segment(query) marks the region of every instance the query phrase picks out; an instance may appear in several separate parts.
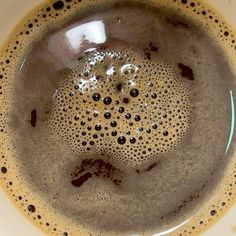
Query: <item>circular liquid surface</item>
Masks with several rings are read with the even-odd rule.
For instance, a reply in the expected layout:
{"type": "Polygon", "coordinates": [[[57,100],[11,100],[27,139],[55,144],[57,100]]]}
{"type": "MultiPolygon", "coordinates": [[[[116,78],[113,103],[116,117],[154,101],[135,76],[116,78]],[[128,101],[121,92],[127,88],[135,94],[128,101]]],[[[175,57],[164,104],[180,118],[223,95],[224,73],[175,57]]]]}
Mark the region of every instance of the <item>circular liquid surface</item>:
{"type": "Polygon", "coordinates": [[[229,40],[231,33],[217,15],[209,13],[206,7],[195,1],[159,1],[144,3],[138,1],[96,2],[57,1],[52,4],[45,3],[31,14],[27,20],[20,25],[9,39],[7,46],[2,52],[2,59],[0,81],[0,103],[4,109],[0,125],[2,148],[1,176],[3,185],[20,207],[44,230],[51,235],[128,235],[139,234],[147,235],[164,232],[178,225],[183,224],[182,228],[172,232],[173,235],[186,235],[199,232],[208,220],[217,217],[227,204],[225,195],[215,194],[215,189],[222,185],[228,201],[233,194],[232,189],[234,170],[229,168],[229,162],[234,169],[234,160],[230,146],[232,139],[233,94],[235,77],[233,60],[234,40],[229,40]],[[194,217],[188,226],[183,223],[194,217]],[[214,24],[221,24],[218,29],[214,24]],[[213,199],[209,206],[209,198],[213,199]]]}

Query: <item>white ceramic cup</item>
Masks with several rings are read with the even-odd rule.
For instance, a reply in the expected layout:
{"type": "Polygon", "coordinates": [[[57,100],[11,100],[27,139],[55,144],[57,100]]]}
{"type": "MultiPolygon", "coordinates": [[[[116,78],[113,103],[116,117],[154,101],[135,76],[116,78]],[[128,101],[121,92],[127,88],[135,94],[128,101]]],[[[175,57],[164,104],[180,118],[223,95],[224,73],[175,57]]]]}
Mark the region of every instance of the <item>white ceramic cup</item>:
{"type": "MultiPolygon", "coordinates": [[[[42,236],[45,235],[20,214],[10,201],[0,189],[0,236],[42,236]]],[[[9,34],[20,20],[33,8],[44,0],[0,0],[0,48],[4,42],[7,38],[9,34]]],[[[225,216],[204,233],[203,232],[202,236],[236,236],[236,203],[227,213],[225,216]]],[[[226,19],[236,30],[236,0],[208,0],[208,2],[214,6],[226,19]]]]}

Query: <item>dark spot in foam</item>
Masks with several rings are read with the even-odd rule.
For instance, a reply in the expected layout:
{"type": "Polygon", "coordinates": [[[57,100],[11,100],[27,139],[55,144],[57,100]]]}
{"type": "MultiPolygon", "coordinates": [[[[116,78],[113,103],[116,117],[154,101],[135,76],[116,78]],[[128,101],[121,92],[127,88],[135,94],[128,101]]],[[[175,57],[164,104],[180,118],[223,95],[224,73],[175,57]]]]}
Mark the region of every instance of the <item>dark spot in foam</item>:
{"type": "Polygon", "coordinates": [[[159,48],[155,46],[151,41],[149,44],[149,47],[150,51],[157,52],[158,52],[159,48]]]}
{"type": "Polygon", "coordinates": [[[189,80],[194,80],[194,77],[192,69],[188,66],[185,65],[181,63],[179,63],[178,66],[181,71],[181,73],[182,77],[187,78],[189,80]]]}
{"type": "Polygon", "coordinates": [[[159,49],[157,46],[155,46],[151,41],[148,46],[149,47],[144,49],[144,53],[145,59],[151,60],[151,54],[152,56],[151,52],[156,52],[157,53],[159,49]]]}
{"type": "Polygon", "coordinates": [[[72,173],[72,177],[77,178],[71,181],[71,184],[76,187],[81,187],[88,179],[93,177],[93,176],[106,178],[110,180],[115,184],[118,185],[121,183],[120,177],[121,171],[117,168],[112,165],[112,164],[104,162],[102,159],[86,159],[82,161],[80,168],[76,168],[76,170],[72,173]],[[78,176],[81,175],[80,177],[78,176]]]}
{"type": "Polygon", "coordinates": [[[99,48],[103,50],[104,50],[108,49],[108,45],[106,44],[103,44],[99,45],[99,48]]]}
{"type": "Polygon", "coordinates": [[[150,171],[154,168],[159,165],[159,162],[154,162],[154,163],[149,166],[149,167],[144,170],[148,172],[150,171]]]}
{"type": "Polygon", "coordinates": [[[37,113],[36,109],[35,109],[31,111],[31,118],[30,122],[32,127],[35,127],[36,126],[37,118],[37,113]]]}
{"type": "Polygon", "coordinates": [[[103,76],[99,75],[96,75],[95,79],[99,81],[103,79],[103,76]]]}
{"type": "Polygon", "coordinates": [[[93,175],[90,173],[88,172],[86,173],[77,179],[71,181],[71,184],[76,187],[81,187],[90,177],[91,179],[93,175]]]}
{"type": "Polygon", "coordinates": [[[149,52],[145,52],[144,55],[145,55],[145,59],[151,60],[151,53],[149,52]]]}
{"type": "Polygon", "coordinates": [[[181,28],[188,29],[190,28],[188,24],[182,21],[177,20],[173,19],[167,18],[166,22],[177,28],[181,28]]]}
{"type": "Polygon", "coordinates": [[[135,170],[137,174],[141,174],[146,172],[150,172],[152,170],[157,166],[158,166],[160,162],[158,161],[156,162],[155,162],[149,166],[145,169],[141,171],[138,169],[135,170]]]}
{"type": "Polygon", "coordinates": [[[123,100],[123,104],[124,103],[128,104],[129,103],[129,99],[128,98],[124,98],[123,100]]]}
{"type": "Polygon", "coordinates": [[[116,89],[117,87],[117,91],[121,91],[123,87],[123,86],[120,82],[118,85],[117,83],[116,89]]]}

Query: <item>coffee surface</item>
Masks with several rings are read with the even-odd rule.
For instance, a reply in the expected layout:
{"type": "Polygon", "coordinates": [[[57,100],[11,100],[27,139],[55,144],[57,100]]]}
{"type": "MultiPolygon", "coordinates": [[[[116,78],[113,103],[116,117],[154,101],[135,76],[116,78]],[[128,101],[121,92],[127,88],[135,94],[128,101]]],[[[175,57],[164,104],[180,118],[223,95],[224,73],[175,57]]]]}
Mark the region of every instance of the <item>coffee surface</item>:
{"type": "Polygon", "coordinates": [[[213,9],[197,1],[107,1],[72,1],[45,2],[28,16],[11,35],[1,53],[0,77],[1,129],[1,183],[19,208],[36,224],[49,235],[148,235],[166,232],[178,236],[198,234],[212,221],[222,214],[233,200],[235,179],[235,159],[233,151],[234,112],[235,62],[236,45],[232,33],[221,17],[215,14],[213,9]]]}

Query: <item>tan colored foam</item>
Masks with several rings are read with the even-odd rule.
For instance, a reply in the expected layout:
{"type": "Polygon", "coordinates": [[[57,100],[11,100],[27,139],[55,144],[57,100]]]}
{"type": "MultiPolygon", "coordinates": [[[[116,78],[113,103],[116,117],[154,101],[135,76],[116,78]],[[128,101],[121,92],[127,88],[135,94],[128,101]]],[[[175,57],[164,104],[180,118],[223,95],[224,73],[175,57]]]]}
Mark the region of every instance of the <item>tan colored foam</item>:
{"type": "Polygon", "coordinates": [[[102,152],[106,144],[111,148],[104,151],[110,158],[124,163],[131,166],[137,166],[150,160],[155,160],[155,156],[169,151],[179,143],[186,132],[189,125],[190,103],[188,93],[188,89],[184,87],[180,80],[175,74],[171,66],[163,63],[150,63],[148,60],[142,59],[143,55],[135,54],[132,50],[124,49],[121,52],[114,52],[104,51],[91,53],[81,61],[79,66],[72,71],[68,78],[66,77],[59,89],[54,99],[54,105],[52,117],[52,126],[63,139],[76,153],[91,152],[102,152]],[[132,97],[129,92],[133,89],[138,89],[139,93],[138,97],[132,97]],[[112,100],[111,104],[105,105],[103,99],[109,96],[112,100]],[[98,93],[101,97],[98,102],[93,100],[93,94],[98,93]],[[121,145],[118,141],[119,137],[125,137],[125,144],[121,145]],[[94,57],[100,59],[92,61],[95,65],[90,68],[89,63],[94,57]],[[102,128],[98,131],[94,128],[100,124],[102,128]],[[122,86],[121,91],[117,91],[118,84],[122,86]],[[110,114],[108,118],[103,117],[106,113],[110,114]],[[116,122],[115,127],[112,127],[111,122],[116,122]],[[127,104],[123,101],[125,98],[129,100],[127,104]],[[115,136],[111,135],[114,131],[118,132],[115,136]],[[135,139],[135,143],[130,142],[131,138],[135,139]],[[131,115],[126,119],[127,113],[131,115]],[[82,127],[81,122],[86,122],[82,127]],[[99,115],[94,118],[94,114],[99,115]],[[97,134],[97,138],[92,137],[97,134]],[[87,142],[84,147],[83,142],[87,142]]]}
{"type": "MultiPolygon", "coordinates": [[[[211,42],[201,38],[201,30],[194,36],[185,28],[170,29],[177,34],[176,43],[183,48],[177,62],[174,56],[175,50],[167,39],[160,47],[158,57],[152,52],[152,61],[142,58],[141,53],[128,46],[123,49],[119,45],[111,49],[101,49],[97,51],[98,56],[105,57],[102,63],[99,59],[97,65],[90,70],[88,76],[93,76],[95,72],[107,73],[107,64],[116,66],[117,70],[116,75],[104,76],[108,80],[105,84],[101,81],[94,85],[102,95],[98,105],[90,98],[93,94],[89,89],[81,95],[74,88],[83,78],[86,66],[95,56],[91,53],[81,59],[81,63],[70,72],[66,70],[49,84],[43,71],[38,84],[34,79],[34,74],[26,78],[16,76],[25,54],[29,52],[29,43],[41,37],[42,33],[47,33],[47,26],[54,28],[78,14],[110,3],[110,1],[70,1],[59,11],[54,10],[51,2],[46,2],[29,14],[19,25],[7,41],[1,53],[0,92],[0,140],[1,144],[0,177],[1,184],[15,204],[29,219],[49,235],[123,235],[132,231],[130,225],[134,225],[134,230],[146,235],[170,228],[193,215],[191,210],[179,214],[171,212],[183,198],[179,190],[193,198],[204,189],[205,182],[198,181],[199,176],[211,181],[211,173],[207,173],[207,166],[214,168],[214,161],[224,169],[224,173],[216,174],[214,189],[207,192],[209,199],[200,202],[188,200],[187,202],[194,211],[194,217],[186,224],[171,234],[180,236],[199,233],[220,217],[233,202],[235,194],[235,154],[229,149],[227,165],[221,160],[224,152],[224,145],[223,141],[229,133],[223,132],[229,128],[223,121],[230,121],[229,108],[223,105],[229,100],[227,89],[235,86],[232,77],[235,72],[235,50],[234,33],[224,21],[213,9],[199,1],[191,1],[151,0],[146,2],[159,8],[169,9],[190,19],[188,23],[192,28],[191,20],[209,33],[209,39],[214,39],[215,49],[219,44],[225,55],[220,70],[215,63],[221,60],[222,55],[220,50],[216,52],[215,58],[210,53],[205,56],[199,45],[207,45],[211,42]],[[109,133],[106,139],[101,137],[96,148],[90,147],[91,154],[105,152],[107,160],[111,160],[120,168],[129,166],[127,179],[120,189],[107,182],[98,179],[83,186],[83,191],[68,186],[70,173],[87,150],[81,147],[82,140],[92,141],[80,134],[85,130],[73,119],[88,109],[92,112],[96,111],[100,114],[110,109],[113,117],[121,116],[117,124],[118,135],[114,138],[110,136],[111,127],[105,132],[109,133]],[[141,114],[141,123],[144,129],[149,128],[150,123],[162,121],[165,125],[164,129],[160,125],[149,134],[142,134],[142,141],[137,141],[131,150],[131,144],[119,145],[116,138],[123,134],[128,141],[127,131],[137,140],[140,135],[137,122],[131,127],[117,111],[117,104],[112,111],[113,104],[106,107],[102,102],[103,94],[107,94],[107,89],[116,88],[117,80],[131,81],[136,74],[138,77],[135,82],[140,95],[131,99],[129,105],[122,106],[132,114],[141,114]],[[145,93],[152,93],[147,86],[147,77],[154,85],[153,89],[161,92],[169,85],[167,94],[158,93],[158,109],[173,112],[165,118],[155,117],[155,104],[149,104],[150,98],[145,97],[145,93]],[[183,61],[192,62],[195,81],[188,81],[180,76],[178,68],[172,65],[183,61]],[[135,168],[145,169],[154,160],[160,162],[159,166],[151,172],[137,176],[135,168]],[[39,115],[36,128],[30,126],[30,113],[36,106],[40,107],[37,111],[39,115]],[[135,73],[120,74],[120,68],[130,62],[131,59],[135,73]],[[172,128],[177,122],[176,115],[179,108],[183,122],[179,132],[172,128]],[[190,36],[194,38],[193,45],[187,49],[183,46],[190,36]],[[160,140],[166,130],[173,136],[172,140],[166,139],[160,140]],[[196,192],[192,193],[190,183],[199,187],[196,192]],[[91,103],[80,105],[85,96],[91,103]],[[53,106],[48,105],[48,100],[54,95],[53,106]],[[31,167],[38,167],[36,177],[31,167]],[[190,130],[198,130],[198,135],[191,134],[190,130]],[[211,140],[215,140],[215,146],[210,147],[211,140]],[[156,211],[147,213],[145,209],[153,209],[156,211]],[[145,147],[152,150],[143,153],[145,147]],[[229,61],[232,71],[227,70],[229,61]],[[116,209],[120,210],[123,221],[116,209]],[[33,28],[29,28],[29,23],[33,23],[33,28]],[[222,73],[226,79],[220,80],[222,73]],[[215,82],[207,79],[215,77],[215,82]],[[65,102],[67,96],[72,101],[65,102]],[[161,220],[162,212],[166,217],[161,220]],[[134,100],[140,98],[140,104],[134,100]],[[198,162],[194,163],[194,159],[199,158],[198,162]],[[122,56],[125,50],[127,57],[122,56]],[[58,93],[53,94],[55,87],[58,93]],[[121,55],[123,60],[117,60],[121,55]],[[217,111],[217,105],[222,109],[217,111]],[[110,59],[115,55],[117,59],[110,59]],[[201,204],[201,208],[194,209],[201,204]],[[70,4],[70,9],[65,7],[70,4]],[[165,56],[169,59],[166,63],[165,56]],[[138,188],[142,189],[141,195],[138,188]]],[[[133,87],[128,85],[121,93],[111,93],[112,101],[122,101],[133,87]]],[[[108,127],[110,123],[102,115],[91,121],[91,127],[98,123],[108,127]]],[[[140,28],[140,37],[159,41],[158,36],[153,39],[154,31],[145,36],[140,28]]],[[[157,20],[154,25],[165,35],[165,28],[161,28],[161,23],[157,20]]],[[[127,14],[124,10],[124,17],[116,18],[121,24],[127,14]]],[[[139,45],[139,38],[130,39],[134,44],[139,45]]],[[[130,23],[134,24],[132,15],[129,11],[130,23]]],[[[52,68],[47,63],[44,68],[52,68]]],[[[114,30],[114,35],[121,33],[114,30]]],[[[49,61],[52,54],[47,54],[49,61]]],[[[55,66],[61,67],[61,62],[55,66]]],[[[95,134],[93,129],[90,134],[95,134]]]]}

